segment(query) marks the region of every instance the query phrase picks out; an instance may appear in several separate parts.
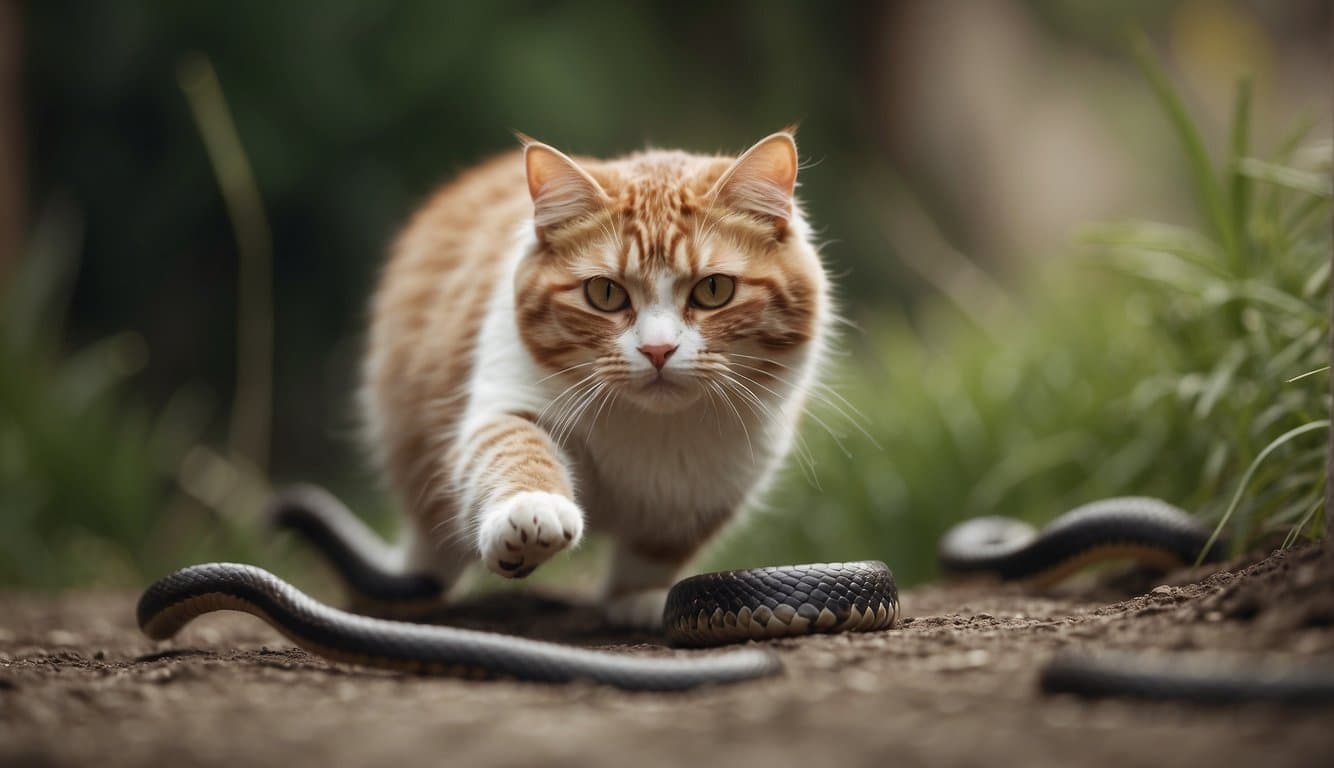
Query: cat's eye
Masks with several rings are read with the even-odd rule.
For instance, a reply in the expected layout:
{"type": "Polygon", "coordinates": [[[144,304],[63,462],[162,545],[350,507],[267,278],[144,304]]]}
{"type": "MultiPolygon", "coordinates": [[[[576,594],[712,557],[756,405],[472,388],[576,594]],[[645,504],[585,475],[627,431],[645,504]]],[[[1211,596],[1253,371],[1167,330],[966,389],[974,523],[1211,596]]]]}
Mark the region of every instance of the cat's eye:
{"type": "Polygon", "coordinates": [[[590,305],[599,310],[606,312],[615,312],[625,309],[629,304],[628,294],[622,286],[606,277],[594,277],[585,282],[585,296],[590,305]]]}
{"type": "Polygon", "coordinates": [[[695,306],[707,309],[715,309],[726,305],[731,299],[735,291],[735,282],[733,278],[725,275],[712,275],[702,279],[691,291],[691,301],[695,306]]]}

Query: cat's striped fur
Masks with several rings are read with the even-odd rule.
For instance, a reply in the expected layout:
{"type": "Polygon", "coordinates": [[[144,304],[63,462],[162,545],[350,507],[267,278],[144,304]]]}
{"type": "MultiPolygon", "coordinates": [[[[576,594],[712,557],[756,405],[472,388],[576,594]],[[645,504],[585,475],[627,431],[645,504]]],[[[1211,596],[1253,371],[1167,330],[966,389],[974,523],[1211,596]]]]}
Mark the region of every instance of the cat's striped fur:
{"type": "Polygon", "coordinates": [[[471,169],[443,188],[417,213],[396,243],[374,299],[362,398],[370,442],[411,520],[407,567],[428,569],[450,583],[476,559],[501,576],[522,577],[552,556],[579,543],[586,526],[614,536],[616,552],[607,591],[612,618],[645,625],[656,621],[663,592],[689,557],[758,496],[787,452],[822,355],[830,314],[826,277],[793,197],[798,157],[789,131],[768,137],[737,158],[652,150],[609,161],[570,158],[539,142],[471,169]],[[692,287],[712,274],[733,278],[735,293],[726,305],[709,310],[690,301],[692,287]],[[591,306],[584,284],[593,277],[609,277],[628,293],[628,307],[608,313],[591,306]]]}

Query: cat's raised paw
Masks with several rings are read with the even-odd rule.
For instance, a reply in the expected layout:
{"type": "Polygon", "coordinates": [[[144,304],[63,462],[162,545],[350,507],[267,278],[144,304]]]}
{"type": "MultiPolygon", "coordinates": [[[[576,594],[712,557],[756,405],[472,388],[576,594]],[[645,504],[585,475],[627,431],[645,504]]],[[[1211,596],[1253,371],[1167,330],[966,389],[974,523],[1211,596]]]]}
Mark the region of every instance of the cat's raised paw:
{"type": "Polygon", "coordinates": [[[505,578],[524,578],[559,551],[576,546],[582,537],[583,527],[582,511],[572,501],[558,494],[531,491],[518,493],[492,505],[483,514],[479,534],[479,547],[486,567],[505,578]]]}

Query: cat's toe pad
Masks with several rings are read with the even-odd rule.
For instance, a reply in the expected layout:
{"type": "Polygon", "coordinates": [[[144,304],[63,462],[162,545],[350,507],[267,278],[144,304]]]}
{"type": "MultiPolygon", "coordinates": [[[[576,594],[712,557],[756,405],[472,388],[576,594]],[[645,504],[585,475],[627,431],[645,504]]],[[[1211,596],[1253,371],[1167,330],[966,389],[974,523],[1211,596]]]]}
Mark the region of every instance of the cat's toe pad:
{"type": "Polygon", "coordinates": [[[479,547],[486,567],[505,578],[523,578],[563,549],[575,547],[582,537],[583,519],[580,509],[570,500],[557,494],[542,492],[521,492],[493,505],[485,512],[479,532],[479,547]]]}

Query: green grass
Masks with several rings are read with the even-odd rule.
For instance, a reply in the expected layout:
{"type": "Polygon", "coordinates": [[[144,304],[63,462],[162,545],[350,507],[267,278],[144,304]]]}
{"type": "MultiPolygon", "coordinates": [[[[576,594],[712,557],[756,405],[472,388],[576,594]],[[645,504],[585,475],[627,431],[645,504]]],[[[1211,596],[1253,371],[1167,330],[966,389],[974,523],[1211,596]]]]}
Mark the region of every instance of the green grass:
{"type": "Polygon", "coordinates": [[[804,431],[819,485],[793,469],[772,496],[771,510],[715,550],[709,565],[734,567],[754,563],[872,557],[891,562],[904,584],[934,576],[934,542],[948,526],[972,515],[1005,514],[1041,522],[1079,503],[1115,494],[1155,494],[1193,510],[1230,538],[1233,550],[1323,535],[1324,434],[1328,427],[1328,300],[1330,236],[1330,144],[1306,145],[1305,122],[1262,159],[1251,154],[1249,84],[1240,84],[1227,153],[1218,168],[1166,76],[1141,41],[1136,47],[1138,61],[1179,139],[1205,227],[1129,221],[1088,228],[1071,259],[1034,268],[1011,301],[953,311],[943,302],[932,303],[921,316],[883,318],[849,341],[854,353],[839,364],[834,386],[861,411],[879,450],[848,425],[860,416],[821,412],[842,436],[808,423],[804,431]]]}
{"type": "Polygon", "coordinates": [[[77,213],[55,205],[43,215],[30,250],[0,299],[0,394],[0,584],[51,588],[82,584],[140,587],[146,578],[193,559],[254,556],[255,540],[251,533],[216,517],[175,487],[182,462],[197,442],[207,415],[206,400],[187,388],[158,409],[148,408],[129,391],[134,375],[146,364],[148,352],[141,337],[131,333],[116,334],[77,349],[67,349],[61,331],[77,263],[80,229],[77,213]]]}

